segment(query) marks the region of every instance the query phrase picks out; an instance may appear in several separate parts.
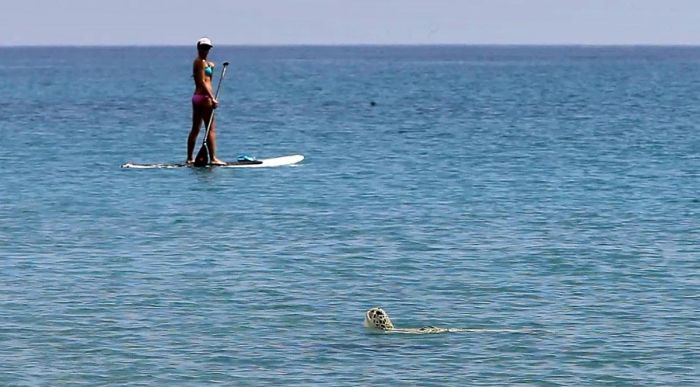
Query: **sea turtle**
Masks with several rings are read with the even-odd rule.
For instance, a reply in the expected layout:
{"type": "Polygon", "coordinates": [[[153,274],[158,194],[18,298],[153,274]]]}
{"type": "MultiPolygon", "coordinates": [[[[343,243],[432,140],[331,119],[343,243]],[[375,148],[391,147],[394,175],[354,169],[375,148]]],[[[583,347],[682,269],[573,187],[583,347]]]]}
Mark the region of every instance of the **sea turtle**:
{"type": "Polygon", "coordinates": [[[459,332],[504,333],[533,333],[537,330],[527,329],[492,329],[470,328],[445,328],[432,326],[428,326],[419,328],[396,328],[389,317],[388,313],[379,307],[369,309],[365,314],[364,325],[367,329],[377,332],[394,333],[419,334],[454,333],[459,332]]]}
{"type": "Polygon", "coordinates": [[[369,329],[377,330],[385,332],[422,334],[435,333],[444,333],[457,331],[461,331],[461,329],[453,329],[430,326],[418,328],[395,328],[387,312],[377,306],[368,310],[365,315],[364,326],[369,329]]]}

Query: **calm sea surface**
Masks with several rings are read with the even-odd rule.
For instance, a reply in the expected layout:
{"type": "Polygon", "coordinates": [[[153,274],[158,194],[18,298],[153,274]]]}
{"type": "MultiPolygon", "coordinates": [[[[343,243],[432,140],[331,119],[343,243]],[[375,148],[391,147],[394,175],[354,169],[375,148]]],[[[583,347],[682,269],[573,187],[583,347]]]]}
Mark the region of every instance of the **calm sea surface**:
{"type": "Polygon", "coordinates": [[[218,112],[220,157],[231,160],[243,152],[262,158],[300,153],[307,157],[299,166],[256,170],[222,169],[124,170],[122,162],[183,162],[190,121],[194,48],[0,48],[0,325],[0,385],[419,385],[700,385],[700,48],[626,47],[214,47],[211,60],[232,63],[222,87],[218,112]],[[365,310],[376,305],[388,311],[397,327],[439,326],[484,329],[465,333],[430,335],[369,334],[361,327],[365,310]]]}

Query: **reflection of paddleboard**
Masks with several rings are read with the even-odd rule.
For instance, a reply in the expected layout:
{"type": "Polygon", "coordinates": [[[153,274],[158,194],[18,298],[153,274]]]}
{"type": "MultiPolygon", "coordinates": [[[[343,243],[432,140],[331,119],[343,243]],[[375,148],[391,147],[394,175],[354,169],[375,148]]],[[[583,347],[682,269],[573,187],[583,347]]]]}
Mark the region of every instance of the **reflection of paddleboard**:
{"type": "MultiPolygon", "coordinates": [[[[254,168],[275,167],[295,164],[298,163],[304,159],[304,155],[292,155],[288,156],[257,160],[245,159],[232,162],[228,162],[224,165],[208,165],[202,168],[212,167],[223,168],[254,168]]],[[[155,163],[151,164],[127,162],[121,166],[122,168],[139,169],[161,169],[184,168],[197,168],[193,166],[183,163],[155,163]]]]}

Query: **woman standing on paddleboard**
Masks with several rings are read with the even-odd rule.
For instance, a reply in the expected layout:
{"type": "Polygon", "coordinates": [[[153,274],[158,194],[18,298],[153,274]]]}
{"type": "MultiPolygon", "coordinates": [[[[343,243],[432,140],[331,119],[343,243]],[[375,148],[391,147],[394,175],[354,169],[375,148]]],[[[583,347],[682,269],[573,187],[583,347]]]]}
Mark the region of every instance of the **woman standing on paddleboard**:
{"type": "MultiPolygon", "coordinates": [[[[194,163],[193,153],[198,135],[203,121],[206,126],[212,116],[214,109],[218,106],[218,102],[212,89],[212,79],[214,71],[214,63],[207,60],[208,53],[213,46],[211,40],[205,37],[198,40],[197,45],[198,55],[193,62],[193,73],[195,84],[195,89],[192,99],[192,127],[188,137],[187,150],[187,158],[186,163],[190,164],[194,163]]],[[[213,118],[207,139],[207,144],[211,157],[210,163],[216,165],[222,165],[226,163],[216,158],[216,127],[215,118],[213,118]]]]}

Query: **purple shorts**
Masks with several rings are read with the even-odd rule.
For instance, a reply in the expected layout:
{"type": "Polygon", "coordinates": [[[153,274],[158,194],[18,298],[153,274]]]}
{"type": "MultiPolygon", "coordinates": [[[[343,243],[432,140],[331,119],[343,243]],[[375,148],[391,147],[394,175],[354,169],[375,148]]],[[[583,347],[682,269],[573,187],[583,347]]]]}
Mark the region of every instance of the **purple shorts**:
{"type": "Polygon", "coordinates": [[[192,104],[196,106],[200,106],[208,104],[209,97],[206,95],[198,94],[194,94],[192,97],[192,104]]]}

